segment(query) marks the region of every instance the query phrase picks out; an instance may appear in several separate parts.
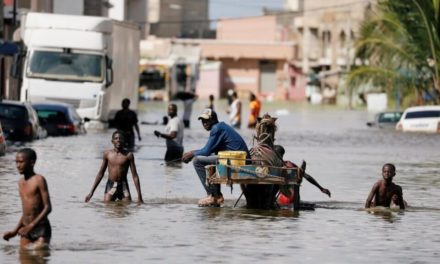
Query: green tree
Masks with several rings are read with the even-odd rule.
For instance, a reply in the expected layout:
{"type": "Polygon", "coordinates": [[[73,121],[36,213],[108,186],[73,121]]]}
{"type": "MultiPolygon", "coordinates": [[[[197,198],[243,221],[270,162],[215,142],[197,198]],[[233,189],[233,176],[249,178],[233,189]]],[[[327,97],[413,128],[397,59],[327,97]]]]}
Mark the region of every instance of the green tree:
{"type": "Polygon", "coordinates": [[[355,89],[366,83],[372,83],[374,87],[378,87],[388,93],[395,93],[397,88],[402,95],[414,94],[419,98],[424,91],[434,96],[433,100],[436,104],[440,104],[440,0],[378,0],[377,4],[370,10],[365,20],[361,25],[359,36],[355,44],[357,60],[362,62],[360,66],[353,67],[347,78],[348,84],[351,89],[355,89]]]}

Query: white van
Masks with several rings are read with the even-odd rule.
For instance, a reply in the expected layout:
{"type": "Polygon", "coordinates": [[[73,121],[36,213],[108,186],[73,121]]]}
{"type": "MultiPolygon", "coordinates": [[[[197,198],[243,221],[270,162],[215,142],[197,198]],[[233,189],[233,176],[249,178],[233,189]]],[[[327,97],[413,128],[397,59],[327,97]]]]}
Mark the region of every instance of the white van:
{"type": "Polygon", "coordinates": [[[402,116],[399,121],[396,125],[396,130],[406,132],[419,132],[440,133],[440,106],[423,106],[411,107],[405,110],[402,116]]]}

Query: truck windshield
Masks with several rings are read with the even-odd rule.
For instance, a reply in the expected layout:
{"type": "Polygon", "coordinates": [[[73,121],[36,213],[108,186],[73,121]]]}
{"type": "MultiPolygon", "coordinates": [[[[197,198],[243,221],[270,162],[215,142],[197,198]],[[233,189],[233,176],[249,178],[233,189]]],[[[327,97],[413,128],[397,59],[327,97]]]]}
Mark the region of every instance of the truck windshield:
{"type": "Polygon", "coordinates": [[[33,51],[30,58],[30,62],[27,71],[27,76],[36,78],[53,79],[78,81],[101,82],[103,81],[103,75],[104,61],[103,56],[94,54],[87,54],[71,53],[48,51],[33,51]]]}

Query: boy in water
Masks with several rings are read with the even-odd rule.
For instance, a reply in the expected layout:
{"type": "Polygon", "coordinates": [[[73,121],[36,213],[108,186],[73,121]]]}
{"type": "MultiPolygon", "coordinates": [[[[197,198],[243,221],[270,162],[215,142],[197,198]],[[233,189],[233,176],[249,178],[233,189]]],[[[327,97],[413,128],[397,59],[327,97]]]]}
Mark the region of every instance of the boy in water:
{"type": "Polygon", "coordinates": [[[400,209],[405,209],[405,204],[403,199],[402,190],[400,186],[393,183],[392,180],[395,175],[395,165],[388,163],[383,165],[382,171],[382,175],[383,179],[375,183],[366,201],[365,208],[370,208],[372,205],[377,206],[390,207],[394,195],[397,195],[395,204],[396,203],[399,205],[400,209]],[[372,201],[374,197],[374,202],[372,201]]]}
{"type": "Polygon", "coordinates": [[[115,131],[112,135],[112,142],[115,149],[104,151],[103,160],[90,193],[85,197],[85,202],[88,202],[92,197],[95,190],[102,179],[108,166],[108,181],[105,189],[104,202],[119,200],[126,201],[131,201],[131,197],[128,184],[127,177],[128,170],[130,166],[133,179],[138,195],[138,202],[143,204],[143,201],[140,187],[140,183],[136,168],[133,154],[125,149],[124,148],[124,142],[125,144],[123,133],[119,131],[115,131]]]}
{"type": "Polygon", "coordinates": [[[18,184],[19,188],[19,193],[22,203],[22,208],[23,212],[16,228],[12,231],[4,233],[3,238],[7,241],[18,234],[21,236],[20,245],[21,249],[44,249],[48,247],[51,237],[51,226],[47,217],[51,210],[51,204],[47,184],[44,177],[34,172],[34,167],[37,157],[35,151],[29,148],[25,148],[18,151],[16,155],[16,166],[19,173],[23,174],[24,178],[19,180],[18,184]]]}
{"type": "MultiPolygon", "coordinates": [[[[321,186],[313,177],[306,173],[304,173],[303,176],[299,178],[299,180],[298,184],[301,184],[302,180],[302,177],[303,177],[309,182],[315,186],[323,193],[331,197],[331,192],[327,189],[321,186]]],[[[281,192],[278,198],[277,203],[280,205],[288,205],[292,203],[293,203],[294,197],[294,193],[293,188],[289,188],[288,192],[289,190],[290,195],[288,196],[285,195],[281,192]]],[[[285,149],[280,145],[274,145],[274,150],[279,156],[282,159],[285,153],[285,149]]],[[[298,168],[298,166],[290,161],[284,161],[284,166],[287,168],[298,168]]],[[[300,168],[304,170],[305,163],[303,161],[303,165],[300,168]]]]}

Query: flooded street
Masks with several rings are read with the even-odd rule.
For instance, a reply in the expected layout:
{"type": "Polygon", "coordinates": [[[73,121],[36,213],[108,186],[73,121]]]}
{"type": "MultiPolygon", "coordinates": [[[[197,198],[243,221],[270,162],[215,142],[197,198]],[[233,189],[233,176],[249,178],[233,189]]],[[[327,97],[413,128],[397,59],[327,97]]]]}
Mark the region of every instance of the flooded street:
{"type": "MultiPolygon", "coordinates": [[[[0,263],[133,263],[248,263],[252,262],[279,263],[373,263],[377,261],[392,263],[437,263],[440,256],[440,135],[404,134],[391,131],[368,128],[364,123],[372,117],[365,111],[350,111],[334,108],[271,104],[263,106],[262,111],[279,117],[276,143],[284,146],[286,150],[285,158],[297,163],[307,160],[307,171],[324,187],[330,189],[332,195],[330,199],[305,180],[302,185],[301,200],[317,203],[316,210],[295,213],[290,210],[260,211],[243,209],[244,199],[240,202],[241,207],[232,208],[240,193],[239,185],[234,186],[232,194],[229,187],[221,186],[226,200],[224,208],[199,208],[196,201],[205,194],[191,163],[178,166],[164,165],[165,140],[155,138],[153,130],[165,130],[163,125],[140,125],[142,140],[134,154],[145,204],[106,204],[102,202],[106,178],[100,183],[90,203],[84,203],[84,199],[90,190],[101,163],[103,150],[113,148],[110,141],[113,130],[102,132],[91,132],[82,136],[49,138],[24,144],[35,149],[38,156],[35,170],[47,178],[53,209],[49,216],[53,234],[49,256],[39,256],[18,254],[19,238],[0,242],[0,263]],[[362,210],[370,189],[381,176],[382,165],[388,162],[396,164],[397,172],[394,182],[402,186],[404,198],[411,206],[404,212],[368,213],[362,210]]],[[[21,204],[18,196],[17,181],[20,177],[15,168],[15,152],[23,145],[8,146],[8,153],[0,159],[0,212],[1,232],[13,230],[21,215],[21,204]]],[[[191,129],[185,130],[184,143],[185,151],[201,148],[209,136],[195,117],[207,102],[198,102],[193,110],[191,129]]],[[[166,111],[166,105],[156,101],[140,104],[139,120],[151,122],[159,120],[166,111]]],[[[240,132],[250,148],[252,145],[252,131],[243,127],[240,132]]],[[[221,120],[226,120],[225,102],[216,106],[221,120]]],[[[138,198],[130,173],[129,182],[133,200],[138,198]]],[[[248,114],[246,101],[243,116],[246,124],[248,114]]]]}

